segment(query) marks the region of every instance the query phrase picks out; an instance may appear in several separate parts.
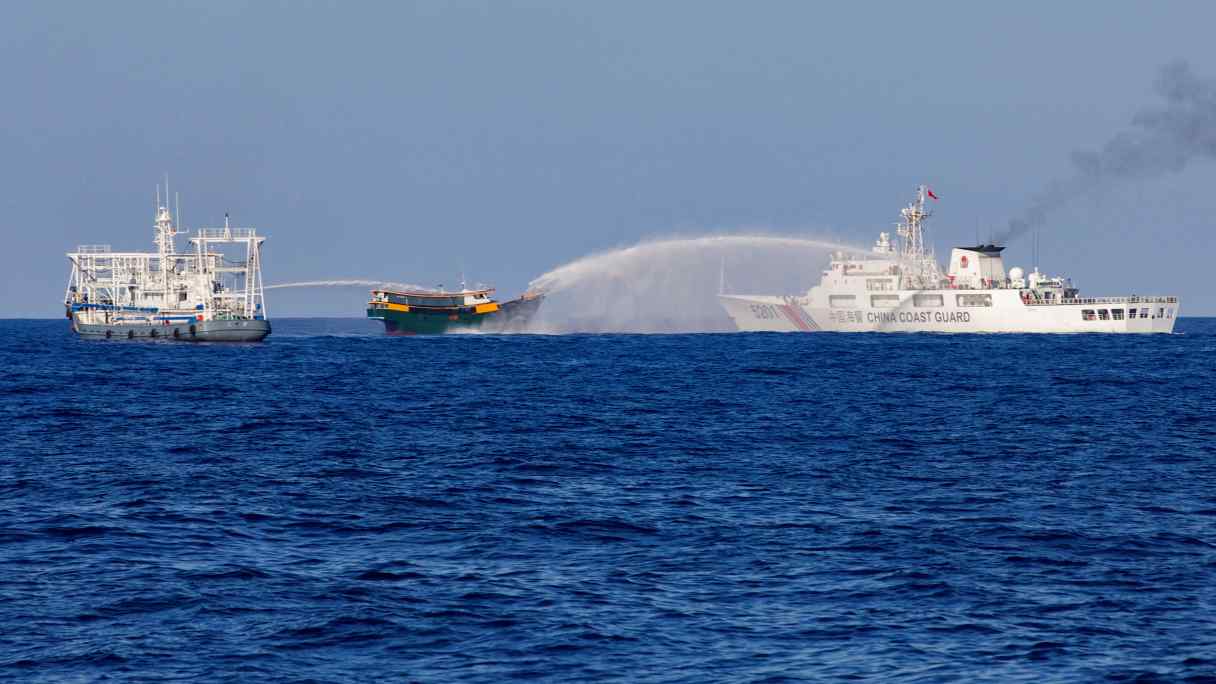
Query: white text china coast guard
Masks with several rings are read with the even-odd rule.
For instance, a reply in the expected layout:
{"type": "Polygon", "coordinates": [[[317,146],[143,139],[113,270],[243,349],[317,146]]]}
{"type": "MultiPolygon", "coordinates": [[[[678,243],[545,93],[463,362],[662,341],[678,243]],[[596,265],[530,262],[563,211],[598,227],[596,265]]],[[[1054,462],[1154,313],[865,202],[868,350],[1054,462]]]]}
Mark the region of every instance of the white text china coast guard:
{"type": "Polygon", "coordinates": [[[1012,268],[1006,272],[1001,255],[1003,247],[988,245],[953,248],[947,273],[942,273],[933,253],[925,247],[923,228],[927,188],[920,186],[916,201],[901,211],[902,220],[898,225],[899,246],[893,244],[888,233],[881,233],[871,253],[852,255],[837,251],[819,283],[803,296],[720,295],[721,303],[740,331],[895,331],[1065,333],[1078,332],[1171,333],[1179,311],[1178,298],[1170,296],[1081,297],[1068,279],[1012,268]]]}

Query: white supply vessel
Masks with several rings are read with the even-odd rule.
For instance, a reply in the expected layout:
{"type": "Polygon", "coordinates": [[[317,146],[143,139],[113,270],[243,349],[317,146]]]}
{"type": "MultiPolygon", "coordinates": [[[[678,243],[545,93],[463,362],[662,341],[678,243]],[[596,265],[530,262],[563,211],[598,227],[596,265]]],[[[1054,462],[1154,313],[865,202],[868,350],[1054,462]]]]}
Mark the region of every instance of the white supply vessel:
{"type": "Polygon", "coordinates": [[[920,185],[916,201],[901,211],[902,220],[897,227],[899,245],[894,245],[888,233],[881,233],[870,254],[835,253],[819,284],[801,296],[748,295],[718,295],[721,303],[740,331],[893,331],[1059,333],[1090,332],[1131,333],[1171,333],[1180,308],[1176,296],[1140,296],[1083,298],[1067,278],[1045,276],[1036,269],[1028,275],[1016,267],[1006,272],[1001,254],[1004,247],[989,245],[953,248],[948,270],[943,274],[933,253],[925,247],[923,222],[930,215],[925,208],[927,188],[920,185]]]}
{"type": "Polygon", "coordinates": [[[83,245],[67,255],[72,267],[65,299],[66,316],[72,321],[72,330],[84,337],[114,339],[141,339],[158,338],[192,341],[260,341],[271,332],[264,305],[261,271],[261,246],[266,237],[258,236],[255,229],[231,227],[226,214],[223,228],[203,228],[190,238],[190,249],[178,253],[174,238],[179,233],[170,210],[161,204],[158,192],[154,232],[157,252],[115,252],[107,245],[83,245]]]}

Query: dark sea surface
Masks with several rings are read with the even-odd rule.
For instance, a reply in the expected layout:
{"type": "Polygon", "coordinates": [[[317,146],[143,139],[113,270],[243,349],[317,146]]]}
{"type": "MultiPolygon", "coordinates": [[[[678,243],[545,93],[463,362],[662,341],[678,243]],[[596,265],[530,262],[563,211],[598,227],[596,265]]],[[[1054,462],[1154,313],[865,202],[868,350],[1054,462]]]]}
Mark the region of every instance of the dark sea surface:
{"type": "Polygon", "coordinates": [[[78,341],[61,321],[0,321],[0,678],[15,681],[578,681],[682,682],[887,681],[1216,681],[1216,319],[1181,319],[1173,336],[789,334],[384,337],[372,323],[356,320],[280,320],[264,345],[78,341]]]}

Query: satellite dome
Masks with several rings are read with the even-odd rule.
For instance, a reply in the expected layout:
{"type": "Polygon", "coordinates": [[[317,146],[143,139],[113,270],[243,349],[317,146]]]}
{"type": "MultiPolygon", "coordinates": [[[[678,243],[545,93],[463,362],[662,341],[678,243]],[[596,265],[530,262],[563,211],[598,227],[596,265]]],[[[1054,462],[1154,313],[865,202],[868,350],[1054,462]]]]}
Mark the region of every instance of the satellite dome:
{"type": "Polygon", "coordinates": [[[1012,280],[1017,280],[1022,279],[1024,275],[1024,270],[1020,267],[1012,267],[1009,272],[1009,278],[1012,280]]]}

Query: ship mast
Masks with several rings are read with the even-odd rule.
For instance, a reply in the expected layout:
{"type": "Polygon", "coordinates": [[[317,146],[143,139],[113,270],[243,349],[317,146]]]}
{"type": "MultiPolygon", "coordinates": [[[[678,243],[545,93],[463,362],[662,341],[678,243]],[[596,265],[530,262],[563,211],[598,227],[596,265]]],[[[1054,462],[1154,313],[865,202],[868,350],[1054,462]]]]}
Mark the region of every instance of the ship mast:
{"type": "Polygon", "coordinates": [[[922,221],[932,214],[925,209],[926,191],[926,186],[922,185],[918,187],[917,199],[911,204],[901,210],[902,221],[897,226],[897,233],[902,240],[902,257],[910,262],[919,260],[925,256],[922,221]]]}
{"type": "Polygon", "coordinates": [[[937,287],[942,278],[935,256],[931,250],[926,250],[923,223],[932,213],[925,208],[927,191],[927,186],[921,184],[917,189],[917,199],[901,210],[902,221],[897,224],[897,234],[901,239],[901,259],[904,265],[905,273],[910,281],[909,286],[919,289],[937,287]]]}
{"type": "MultiPolygon", "coordinates": [[[[158,186],[157,213],[155,225],[155,240],[158,250],[162,298],[162,302],[168,303],[170,284],[170,276],[172,256],[175,252],[175,243],[174,239],[177,233],[172,216],[168,208],[160,204],[160,195],[158,186]]],[[[166,182],[166,191],[165,204],[169,203],[168,187],[166,182]]]]}

